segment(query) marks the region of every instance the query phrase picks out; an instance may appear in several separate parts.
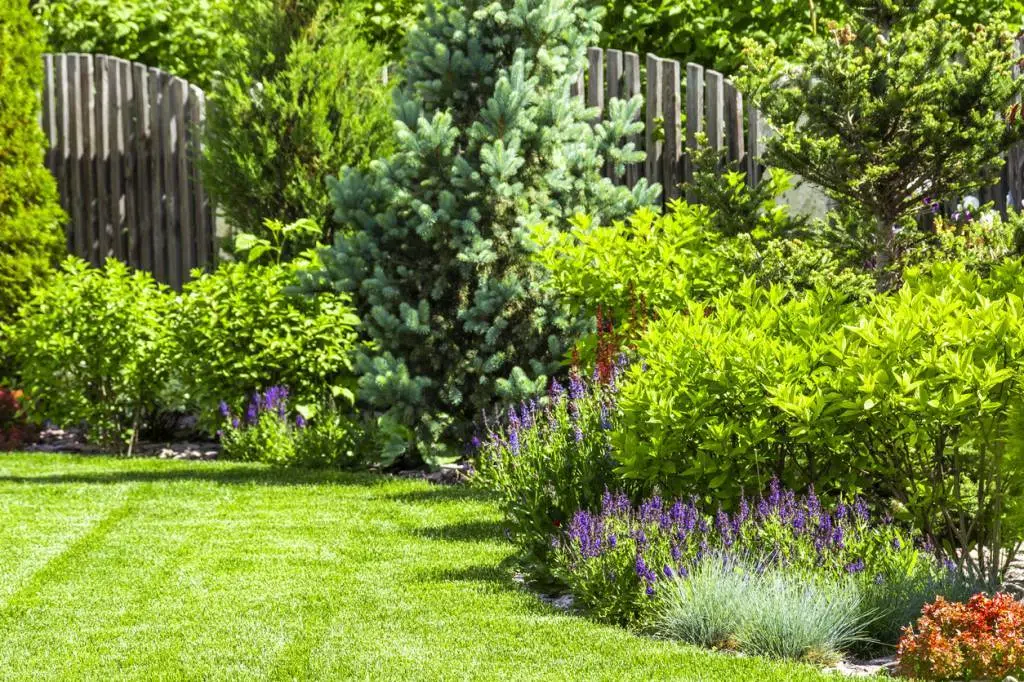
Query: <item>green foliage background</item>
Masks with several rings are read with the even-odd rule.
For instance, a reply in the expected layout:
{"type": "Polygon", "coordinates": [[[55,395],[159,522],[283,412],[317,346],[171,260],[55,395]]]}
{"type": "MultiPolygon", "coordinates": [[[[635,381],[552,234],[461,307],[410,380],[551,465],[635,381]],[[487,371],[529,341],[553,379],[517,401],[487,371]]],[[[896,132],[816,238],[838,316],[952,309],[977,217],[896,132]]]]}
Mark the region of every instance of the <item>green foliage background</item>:
{"type": "MultiPolygon", "coordinates": [[[[787,57],[795,55],[802,41],[815,35],[821,36],[827,33],[828,20],[840,21],[848,17],[858,4],[834,0],[594,0],[594,4],[606,10],[599,46],[603,47],[653,53],[661,57],[694,62],[732,75],[745,63],[743,39],[776,43],[780,55],[787,57]]],[[[1004,8],[1009,9],[1012,24],[1019,27],[1024,17],[1024,4],[1019,1],[987,0],[972,2],[961,0],[942,0],[938,8],[968,25],[978,22],[987,23],[1004,8]]]]}

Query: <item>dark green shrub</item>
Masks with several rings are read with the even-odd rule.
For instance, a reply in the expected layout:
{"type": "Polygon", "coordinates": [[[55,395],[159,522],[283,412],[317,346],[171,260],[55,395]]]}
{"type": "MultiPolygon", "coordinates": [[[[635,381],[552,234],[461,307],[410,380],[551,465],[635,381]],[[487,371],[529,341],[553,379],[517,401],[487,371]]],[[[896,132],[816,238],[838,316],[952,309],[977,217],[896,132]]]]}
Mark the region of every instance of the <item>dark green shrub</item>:
{"type": "Polygon", "coordinates": [[[80,52],[108,54],[159,68],[185,79],[205,89],[213,83],[217,65],[228,54],[246,51],[246,41],[232,20],[232,2],[228,0],[149,0],[145,2],[134,0],[36,0],[32,3],[34,13],[45,30],[48,49],[55,52],[80,52]]]}
{"type": "Polygon", "coordinates": [[[619,142],[639,128],[630,120],[639,113],[640,101],[610,103],[608,121],[594,127],[581,103],[569,97],[569,86],[585,62],[585,48],[596,40],[597,16],[574,2],[447,0],[431,6],[408,40],[404,75],[395,108],[399,150],[364,171],[346,169],[331,189],[341,230],[333,248],[323,252],[324,270],[310,286],[350,292],[376,349],[359,360],[361,396],[405,430],[418,458],[429,459],[459,452],[480,410],[542,392],[562,353],[562,341],[579,322],[575,310],[569,316],[540,285],[541,271],[529,261],[529,227],[544,220],[562,226],[577,211],[614,220],[657,196],[644,182],[631,192],[600,177],[609,159],[620,171],[641,157],[619,142]]]}
{"type": "Polygon", "coordinates": [[[15,0],[0,7],[0,320],[11,318],[26,299],[31,288],[42,281],[52,270],[64,247],[61,225],[65,217],[59,206],[56,183],[43,164],[45,139],[38,124],[39,108],[38,93],[42,85],[41,34],[29,11],[26,0],[15,0]]]}
{"type": "Polygon", "coordinates": [[[1021,324],[1022,264],[1009,261],[984,280],[961,264],[939,264],[925,274],[912,270],[899,295],[878,297],[854,307],[825,287],[788,300],[779,289],[763,290],[747,283],[735,293],[662,316],[636,344],[645,365],[632,370],[621,391],[622,428],[615,432],[620,473],[627,479],[677,494],[696,491],[734,507],[743,491],[759,490],[773,474],[795,488],[814,484],[824,491],[863,492],[878,500],[896,500],[895,515],[912,523],[944,548],[972,576],[993,584],[1001,577],[1024,534],[1020,502],[1024,487],[1021,380],[1024,375],[1024,328],[1021,324]]]}
{"type": "Polygon", "coordinates": [[[130,271],[124,264],[110,258],[103,269],[96,269],[77,259],[68,259],[59,273],[35,290],[33,297],[24,307],[22,317],[1,329],[19,371],[29,416],[38,421],[50,420],[60,427],[85,425],[90,439],[110,448],[130,451],[142,430],[157,411],[170,367],[169,338],[165,323],[173,300],[166,288],[156,283],[148,273],[130,271]]]}
{"type": "Polygon", "coordinates": [[[1005,114],[1024,90],[1024,81],[1012,77],[1017,60],[1014,34],[998,22],[991,26],[968,28],[936,10],[936,3],[870,0],[851,24],[839,26],[800,47],[793,63],[781,59],[772,46],[753,49],[752,65],[741,82],[777,133],[766,141],[764,162],[796,174],[822,187],[829,195],[875,227],[865,247],[873,253],[879,288],[890,288],[899,282],[899,273],[894,271],[896,233],[900,225],[912,226],[924,200],[954,200],[967,191],[996,181],[1004,163],[1001,153],[1020,137],[1024,127],[1007,122],[1005,114]]]}
{"type": "Polygon", "coordinates": [[[288,223],[306,217],[316,220],[323,233],[289,249],[289,258],[333,234],[332,209],[326,190],[326,177],[344,166],[365,167],[373,157],[391,152],[393,137],[389,89],[381,82],[385,53],[355,37],[343,14],[336,20],[323,11],[303,26],[291,26],[290,21],[300,21],[287,12],[265,19],[276,23],[270,29],[285,33],[281,55],[268,52],[238,56],[211,94],[211,104],[206,133],[205,183],[234,230],[264,235],[264,220],[273,219],[288,223]]]}
{"type": "Polygon", "coordinates": [[[186,286],[169,322],[174,339],[173,361],[186,404],[197,407],[203,423],[209,423],[224,400],[237,415],[253,393],[277,386],[288,386],[295,406],[311,406],[334,400],[351,405],[355,386],[352,374],[352,353],[356,347],[358,319],[350,308],[347,297],[336,294],[312,298],[290,293],[287,288],[296,282],[294,266],[247,266],[239,264],[223,264],[215,271],[192,280],[186,286]]]}

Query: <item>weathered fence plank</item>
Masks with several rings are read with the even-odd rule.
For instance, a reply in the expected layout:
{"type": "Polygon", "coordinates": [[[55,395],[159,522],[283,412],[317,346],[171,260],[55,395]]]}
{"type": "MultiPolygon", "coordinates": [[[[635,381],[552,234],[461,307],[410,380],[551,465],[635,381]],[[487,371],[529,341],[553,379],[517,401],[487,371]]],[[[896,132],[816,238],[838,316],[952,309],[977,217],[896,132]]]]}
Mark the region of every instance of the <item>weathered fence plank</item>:
{"type": "Polygon", "coordinates": [[[740,164],[744,161],[744,123],[743,119],[744,109],[742,95],[732,82],[724,81],[725,112],[725,136],[729,162],[740,164]]]}
{"type": "Polygon", "coordinates": [[[110,254],[111,231],[110,224],[111,205],[110,176],[111,158],[110,151],[111,141],[110,137],[112,120],[109,93],[110,83],[109,76],[110,60],[97,60],[95,67],[95,104],[94,135],[96,139],[96,189],[97,243],[98,247],[97,262],[103,262],[110,254]]]}
{"type": "Polygon", "coordinates": [[[680,71],[680,63],[672,60],[662,60],[664,121],[664,145],[663,152],[664,168],[663,175],[664,195],[667,201],[678,198],[681,192],[680,187],[682,179],[682,140],[681,135],[682,117],[680,71]]]}
{"type": "Polygon", "coordinates": [[[663,178],[662,161],[663,141],[658,132],[658,126],[663,124],[663,113],[662,60],[654,55],[647,53],[646,62],[647,88],[646,93],[645,142],[646,157],[645,168],[645,176],[651,183],[661,183],[663,178]]]}
{"type": "Polygon", "coordinates": [[[68,214],[67,239],[70,252],[97,265],[114,256],[134,267],[151,271],[158,280],[180,288],[194,267],[208,267],[216,260],[214,214],[197,168],[202,148],[198,137],[205,115],[205,101],[201,90],[156,69],[104,55],[46,54],[42,60],[44,71],[40,123],[48,143],[46,164],[58,182],[62,205],[68,214]]]}
{"type": "Polygon", "coordinates": [[[588,48],[587,54],[588,58],[587,79],[587,98],[586,103],[587,107],[596,109],[595,123],[600,120],[604,112],[604,81],[603,58],[603,50],[599,48],[588,48]]]}
{"type": "MultiPolygon", "coordinates": [[[[623,57],[624,81],[624,90],[623,95],[625,99],[629,100],[639,95],[641,91],[641,76],[639,55],[632,52],[626,52],[623,57]]],[[[643,172],[643,163],[637,163],[627,164],[625,182],[631,188],[636,185],[643,172]]],[[[638,151],[643,150],[642,139],[640,135],[632,135],[629,140],[638,151]]]]}

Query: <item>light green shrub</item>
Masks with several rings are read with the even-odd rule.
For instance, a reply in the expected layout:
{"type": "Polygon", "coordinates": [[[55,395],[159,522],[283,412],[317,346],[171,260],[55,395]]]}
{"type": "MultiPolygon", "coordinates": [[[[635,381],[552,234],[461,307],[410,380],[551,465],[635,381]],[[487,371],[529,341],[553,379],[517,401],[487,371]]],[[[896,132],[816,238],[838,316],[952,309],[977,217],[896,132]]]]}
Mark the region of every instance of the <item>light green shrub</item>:
{"type": "Polygon", "coordinates": [[[130,450],[157,410],[170,368],[170,339],[165,326],[172,299],[167,289],[156,283],[148,273],[130,271],[124,264],[110,258],[103,269],[96,269],[77,259],[68,259],[59,273],[35,290],[20,319],[2,329],[19,371],[20,386],[24,389],[30,416],[37,421],[49,420],[62,427],[85,425],[90,439],[115,450],[130,450]]]}
{"type": "Polygon", "coordinates": [[[644,368],[635,367],[621,391],[622,428],[617,432],[617,456],[624,477],[675,492],[699,491],[734,506],[742,490],[759,490],[772,474],[797,489],[813,483],[824,491],[866,492],[877,500],[897,500],[896,515],[913,523],[959,560],[972,577],[996,583],[1023,536],[1020,501],[1024,488],[1021,414],[1024,330],[1021,321],[1022,264],[1011,261],[995,268],[988,279],[970,271],[962,264],[938,264],[925,271],[910,270],[902,291],[855,307],[825,288],[788,300],[780,289],[762,290],[748,282],[732,294],[662,316],[637,344],[644,368]]]}
{"type": "Polygon", "coordinates": [[[221,400],[238,413],[253,393],[284,385],[290,390],[293,404],[311,406],[326,401],[350,406],[354,400],[353,353],[357,345],[358,318],[354,315],[346,297],[339,294],[310,298],[288,291],[295,282],[295,265],[250,266],[227,262],[211,273],[202,275],[186,284],[169,322],[174,341],[172,364],[180,369],[177,375],[186,403],[197,408],[204,424],[213,418],[221,400]]]}

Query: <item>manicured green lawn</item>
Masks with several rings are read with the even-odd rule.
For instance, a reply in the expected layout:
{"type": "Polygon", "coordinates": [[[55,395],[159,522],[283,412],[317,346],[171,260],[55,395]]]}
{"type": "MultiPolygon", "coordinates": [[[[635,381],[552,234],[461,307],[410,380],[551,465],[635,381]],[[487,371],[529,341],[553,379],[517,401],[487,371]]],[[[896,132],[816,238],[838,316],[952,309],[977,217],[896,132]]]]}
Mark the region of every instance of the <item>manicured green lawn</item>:
{"type": "Polygon", "coordinates": [[[730,657],[648,639],[557,612],[516,587],[506,566],[512,549],[502,540],[495,507],[474,491],[382,477],[279,471],[248,465],[11,454],[0,460],[0,679],[150,680],[345,679],[402,680],[462,679],[641,680],[816,680],[824,677],[809,667],[730,657]]]}

